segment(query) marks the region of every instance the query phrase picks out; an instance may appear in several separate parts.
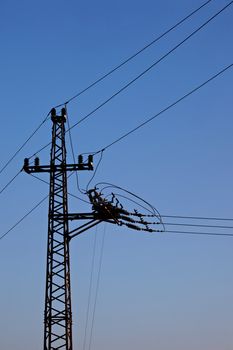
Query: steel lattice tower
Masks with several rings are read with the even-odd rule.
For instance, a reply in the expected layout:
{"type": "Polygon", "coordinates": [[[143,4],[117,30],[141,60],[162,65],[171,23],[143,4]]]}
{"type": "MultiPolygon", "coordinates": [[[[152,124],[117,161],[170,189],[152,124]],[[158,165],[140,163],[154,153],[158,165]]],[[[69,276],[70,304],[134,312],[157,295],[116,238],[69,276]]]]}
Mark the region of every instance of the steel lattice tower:
{"type": "Polygon", "coordinates": [[[66,117],[64,113],[60,116],[56,116],[53,112],[52,117],[53,124],[52,135],[52,144],[50,158],[50,181],[49,202],[48,225],[47,267],[46,278],[46,285],[44,327],[44,350],[57,349],[72,350],[72,321],[71,300],[70,277],[70,267],[69,240],[68,236],[69,232],[67,214],[68,214],[67,199],[67,183],[66,160],[65,133],[65,127],[66,117]],[[62,215],[64,219],[62,220],[58,217],[62,215]]]}
{"type": "Polygon", "coordinates": [[[65,108],[63,108],[60,116],[56,115],[56,110],[52,108],[51,117],[53,123],[52,132],[52,143],[50,157],[50,165],[40,166],[39,162],[39,158],[35,158],[35,162],[33,166],[29,166],[29,159],[26,158],[24,162],[24,170],[28,173],[33,173],[46,172],[50,173],[49,209],[48,216],[48,233],[47,258],[45,302],[44,323],[44,350],[53,350],[57,349],[66,350],[72,350],[72,322],[71,299],[70,274],[69,232],[67,190],[67,171],[86,170],[93,170],[92,163],[84,164],[66,164],[66,157],[65,134],[66,112],[65,108]]]}
{"type": "Polygon", "coordinates": [[[89,154],[86,164],[83,160],[82,155],[78,156],[78,164],[66,164],[66,157],[65,134],[66,113],[66,109],[62,108],[61,115],[57,115],[55,109],[51,109],[51,118],[53,123],[52,132],[52,143],[50,157],[50,165],[40,165],[39,157],[35,158],[34,165],[29,165],[29,158],[25,158],[23,170],[28,173],[50,173],[50,179],[48,225],[47,263],[46,274],[45,310],[44,317],[44,350],[73,350],[72,339],[72,321],[71,298],[70,271],[70,255],[69,248],[70,240],[85,231],[102,222],[106,222],[122,226],[123,225],[131,229],[150,232],[163,232],[149,227],[153,224],[162,224],[161,220],[158,222],[145,221],[145,219],[156,215],[145,215],[141,214],[136,210],[132,213],[125,210],[113,193],[110,201],[105,198],[95,188],[90,190],[86,193],[92,206],[92,211],[87,213],[68,213],[67,171],[93,170],[93,155],[89,154]],[[71,230],[69,228],[69,221],[84,221],[84,223],[71,230]]]}

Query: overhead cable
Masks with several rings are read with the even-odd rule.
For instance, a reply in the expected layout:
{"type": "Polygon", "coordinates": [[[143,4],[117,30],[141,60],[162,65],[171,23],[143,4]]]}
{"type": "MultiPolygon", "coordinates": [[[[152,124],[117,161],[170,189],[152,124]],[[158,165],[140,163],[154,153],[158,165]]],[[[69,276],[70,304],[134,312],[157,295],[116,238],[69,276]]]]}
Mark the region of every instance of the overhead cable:
{"type": "Polygon", "coordinates": [[[4,233],[0,236],[0,240],[1,240],[5,237],[15,228],[25,219],[46,200],[48,196],[45,197],[41,200],[31,209],[20,219],[9,229],[4,233]]]}
{"type": "Polygon", "coordinates": [[[213,1],[212,0],[208,0],[201,5],[179,21],[153,40],[129,57],[123,61],[118,65],[105,74],[85,88],[70,98],[65,102],[54,107],[57,108],[69,103],[96,85],[116,71],[135,58],[140,54],[160,40],[179,26],[198,12],[208,4],[213,1]]]}
{"type": "MultiPolygon", "coordinates": [[[[213,20],[231,5],[233,4],[233,0],[230,2],[206,21],[189,35],[184,39],[176,45],[164,55],[159,59],[129,82],[116,92],[103,102],[86,115],[77,122],[65,131],[68,132],[75,127],[80,124],[92,115],[103,107],[121,93],[134,83],[162,61],[181,46],[192,37],[196,34],[213,20]]],[[[48,147],[51,143],[51,142],[44,146],[36,152],[31,156],[28,158],[30,159],[43,150],[48,147]]],[[[65,103],[58,106],[67,105],[69,103],[67,102],[65,103]]]]}
{"type": "MultiPolygon", "coordinates": [[[[69,116],[68,115],[67,105],[65,105],[66,114],[67,118],[69,134],[70,143],[73,160],[74,165],[76,163],[75,156],[74,148],[73,143],[72,136],[70,128],[69,116]]],[[[77,171],[75,172],[76,178],[76,182],[78,191],[82,194],[84,194],[84,191],[80,189],[79,182],[78,173],[77,171]]]]}
{"type": "MultiPolygon", "coordinates": [[[[164,219],[168,218],[177,219],[196,221],[202,221],[204,220],[208,222],[209,221],[227,221],[225,222],[233,221],[233,218],[229,218],[211,217],[191,216],[168,215],[166,215],[160,214],[160,217],[164,219]]],[[[163,222],[165,226],[166,225],[196,226],[199,227],[218,228],[222,228],[233,229],[233,226],[213,225],[192,224],[188,224],[184,222],[180,224],[163,222]]],[[[145,215],[148,217],[153,217],[155,216],[153,212],[137,201],[132,199],[132,198],[125,196],[119,193],[113,193],[118,197],[120,197],[128,200],[136,204],[142,208],[150,212],[152,214],[150,215],[145,215]]],[[[135,197],[145,202],[145,204],[149,205],[150,208],[153,208],[153,211],[156,210],[153,205],[138,196],[135,197]]],[[[110,194],[106,196],[106,198],[111,196],[111,194],[110,194]]],[[[110,187],[118,187],[114,185],[110,187]]],[[[119,188],[121,189],[125,191],[125,189],[119,188]]]]}
{"type": "Polygon", "coordinates": [[[98,235],[97,226],[96,227],[94,237],[93,251],[92,254],[91,269],[90,278],[88,296],[88,300],[86,314],[85,327],[83,345],[83,350],[86,350],[87,337],[87,333],[89,318],[90,309],[92,292],[93,284],[93,280],[95,261],[96,251],[97,233],[98,235]]]}
{"type": "Polygon", "coordinates": [[[222,233],[206,232],[201,232],[179,231],[171,231],[167,230],[163,233],[168,233],[183,234],[194,235],[211,236],[221,236],[228,237],[226,236],[233,237],[233,233],[222,233]]]}
{"type": "MultiPolygon", "coordinates": [[[[85,203],[88,203],[89,205],[89,201],[83,199],[69,192],[67,192],[68,194],[69,195],[74,198],[79,200],[85,203]]],[[[31,176],[40,181],[48,185],[49,185],[49,182],[43,179],[42,179],[39,177],[33,174],[30,174],[31,176]]],[[[71,173],[68,178],[72,175],[71,173]]]]}
{"type": "Polygon", "coordinates": [[[210,228],[227,229],[233,229],[233,226],[216,225],[199,224],[182,223],[171,223],[163,222],[166,227],[166,225],[171,226],[178,226],[195,227],[210,228]]]}
{"type": "MultiPolygon", "coordinates": [[[[167,30],[153,40],[142,48],[129,57],[123,61],[118,65],[105,74],[85,88],[76,94],[67,101],[67,104],[68,103],[75,99],[96,85],[116,71],[135,58],[141,53],[150,47],[168,34],[179,26],[198,12],[208,4],[213,1],[212,0],[208,0],[201,5],[179,21],[167,30]]],[[[49,114],[48,114],[45,119],[43,119],[41,123],[39,125],[26,140],[1,168],[0,170],[0,174],[2,173],[18,154],[39,130],[43,124],[47,121],[49,114]]],[[[58,105],[54,108],[57,108],[66,104],[66,103],[63,103],[58,105]]]]}
{"type": "Polygon", "coordinates": [[[233,67],[233,63],[232,63],[217,73],[201,84],[193,89],[189,92],[168,106],[153,116],[143,122],[136,127],[132,129],[128,132],[124,134],[123,135],[104,147],[98,151],[93,153],[93,155],[97,154],[104,151],[120,141],[144,126],[170,109],[188,97],[193,94],[206,85],[224,73],[228,70],[233,67]]]}
{"type": "Polygon", "coordinates": [[[88,350],[91,350],[93,337],[94,323],[95,322],[96,308],[98,299],[98,295],[100,286],[101,270],[102,270],[103,258],[104,248],[106,233],[106,224],[105,222],[101,245],[100,256],[98,269],[97,276],[97,281],[95,294],[94,299],[93,312],[92,316],[90,334],[89,345],[88,350]]]}
{"type": "MultiPolygon", "coordinates": [[[[159,59],[150,66],[148,68],[138,75],[128,83],[115,93],[109,98],[88,114],[73,125],[72,125],[70,129],[72,129],[88,118],[88,117],[101,108],[110,101],[117,96],[135,82],[140,78],[150,71],[153,68],[181,46],[192,37],[196,34],[224,11],[230,6],[233,4],[233,0],[226,5],[212,16],[184,39],[176,45],[159,59]]],[[[66,132],[69,131],[68,129],[66,132]]]]}
{"type": "MultiPolygon", "coordinates": [[[[95,187],[98,188],[99,185],[105,185],[103,186],[105,187],[101,188],[101,192],[105,190],[105,189],[112,188],[119,189],[128,194],[132,196],[136,199],[142,202],[147,205],[150,209],[144,207],[143,205],[139,204],[140,208],[141,207],[145,209],[155,216],[159,218],[161,218],[161,216],[157,209],[147,201],[138,195],[120,186],[107,182],[98,182],[95,187]]],[[[128,198],[125,196],[119,195],[122,197],[128,199],[133,202],[138,204],[135,200],[130,199],[132,198],[128,198]]]]}
{"type": "Polygon", "coordinates": [[[10,184],[14,183],[13,182],[18,176],[21,172],[23,170],[19,170],[21,171],[17,172],[15,176],[0,190],[0,196],[10,185],[10,184]]]}
{"type": "MultiPolygon", "coordinates": [[[[1,240],[5,237],[23,221],[33,212],[48,198],[48,195],[47,195],[41,200],[31,209],[9,229],[0,236],[0,240],[1,240]]],[[[233,236],[233,234],[219,233],[200,232],[196,232],[176,231],[171,231],[167,230],[163,232],[166,233],[177,233],[190,234],[218,236],[233,236]]],[[[224,220],[228,221],[229,220],[233,221],[233,219],[231,218],[223,218],[205,217],[185,216],[165,215],[161,215],[161,217],[179,217],[185,219],[189,219],[210,220],[224,220]]],[[[78,197],[72,194],[69,194],[76,199],[83,200],[78,197]]],[[[37,178],[38,179],[44,182],[46,182],[44,180],[37,178]]]]}
{"type": "Polygon", "coordinates": [[[0,175],[3,172],[14,159],[18,154],[26,145],[39,130],[42,126],[47,120],[50,113],[51,112],[49,112],[46,117],[42,121],[39,125],[32,133],[24,142],[18,149],[10,158],[2,167],[0,170],[0,175]]]}
{"type": "MultiPolygon", "coordinates": [[[[67,104],[68,103],[75,99],[96,85],[116,71],[132,60],[136,57],[141,53],[150,47],[164,37],[183,23],[188,19],[198,12],[208,4],[213,1],[212,0],[208,0],[201,5],[171,27],[153,40],[142,48],[132,55],[115,67],[85,88],[76,94],[67,101],[67,104]]],[[[32,133],[26,140],[19,148],[9,159],[2,167],[0,170],[0,174],[2,173],[18,154],[25,146],[38,131],[41,127],[47,120],[50,113],[46,116],[46,117],[32,133]]],[[[63,103],[58,105],[54,108],[57,108],[66,104],[66,103],[63,103]]]]}
{"type": "Polygon", "coordinates": [[[87,192],[91,183],[95,177],[99,167],[102,161],[103,157],[103,152],[100,152],[100,157],[97,164],[95,168],[95,170],[91,178],[87,184],[86,187],[86,192],[87,192]]]}
{"type": "Polygon", "coordinates": [[[213,217],[209,217],[193,216],[187,216],[171,215],[161,215],[161,217],[166,218],[176,218],[183,219],[200,220],[207,220],[224,221],[233,221],[233,218],[227,218],[213,217]]]}
{"type": "MultiPolygon", "coordinates": [[[[199,216],[189,216],[171,215],[159,214],[161,218],[172,218],[176,219],[193,220],[199,220],[204,221],[202,220],[209,221],[233,221],[233,218],[214,217],[210,217],[204,216],[205,217],[199,216]]],[[[129,191],[127,191],[121,187],[111,184],[112,186],[111,187],[119,188],[120,189],[127,192],[137,198],[141,200],[150,207],[154,209],[155,209],[154,206],[137,195],[136,195],[129,191]]],[[[121,194],[116,193],[116,195],[123,198],[127,199],[135,203],[141,207],[147,210],[149,209],[143,206],[139,203],[121,194]]],[[[78,200],[80,200],[88,204],[90,204],[90,202],[83,199],[77,196],[72,193],[68,192],[69,195],[74,198],[78,200]]],[[[45,180],[40,178],[34,174],[30,174],[31,176],[40,181],[48,185],[49,185],[49,182],[45,180]]],[[[224,226],[210,225],[206,225],[204,226],[212,227],[233,228],[233,226],[224,226]]],[[[106,184],[108,183],[104,183],[102,184],[106,184]]],[[[171,223],[168,224],[171,225],[171,223]]]]}

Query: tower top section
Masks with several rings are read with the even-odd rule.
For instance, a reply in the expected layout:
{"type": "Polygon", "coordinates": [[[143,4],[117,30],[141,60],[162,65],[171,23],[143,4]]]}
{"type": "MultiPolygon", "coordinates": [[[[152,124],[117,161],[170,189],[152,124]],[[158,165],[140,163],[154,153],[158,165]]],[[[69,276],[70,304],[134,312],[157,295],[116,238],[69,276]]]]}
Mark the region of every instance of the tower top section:
{"type": "Polygon", "coordinates": [[[56,113],[56,109],[54,107],[51,111],[51,119],[53,123],[65,123],[67,118],[66,113],[66,109],[64,108],[61,109],[61,115],[57,115],[56,113]]]}

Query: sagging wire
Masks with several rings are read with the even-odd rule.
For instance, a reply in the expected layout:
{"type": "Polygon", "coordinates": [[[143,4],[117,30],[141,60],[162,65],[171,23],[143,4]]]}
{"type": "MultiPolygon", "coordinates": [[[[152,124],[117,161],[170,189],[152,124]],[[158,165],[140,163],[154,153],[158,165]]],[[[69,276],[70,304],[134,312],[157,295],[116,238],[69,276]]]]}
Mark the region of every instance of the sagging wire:
{"type": "MultiPolygon", "coordinates": [[[[120,68],[133,59],[148,48],[150,47],[161,39],[184,22],[212,1],[213,0],[208,0],[201,5],[179,21],[171,27],[142,48],[115,67],[95,81],[85,88],[76,94],[68,100],[67,99],[67,103],[63,103],[56,106],[55,108],[58,108],[70,102],[88,90],[93,87],[120,68]]],[[[18,154],[25,146],[29,141],[38,131],[41,127],[48,119],[50,112],[49,112],[39,125],[26,140],[12,156],[2,167],[0,170],[0,174],[2,173],[18,154]]],[[[43,149],[49,146],[47,145],[43,147],[43,149]]],[[[34,158],[35,154],[31,156],[34,158]]]]}
{"type": "MultiPolygon", "coordinates": [[[[125,85],[119,90],[117,91],[107,99],[86,115],[77,122],[69,128],[72,129],[81,123],[92,115],[121,93],[143,76],[162,61],[175,51],[187,41],[196,34],[213,20],[230,6],[233,4],[233,1],[231,1],[218,11],[200,26],[190,34],[187,36],[180,42],[167,52],[150,66],[125,85]]],[[[124,135],[117,140],[110,144],[105,147],[105,149],[111,146],[146,124],[150,121],[174,106],[193,93],[220,75],[233,66],[233,64],[228,65],[230,66],[224,68],[224,69],[190,92],[163,110],[158,115],[154,116],[137,127],[124,135]]],[[[51,144],[49,143],[41,148],[37,153],[41,152],[41,151],[46,148],[51,144]]],[[[68,104],[69,100],[65,102],[56,106],[56,108],[68,104]]],[[[35,155],[33,155],[28,158],[31,158],[35,155]]]]}
{"type": "MultiPolygon", "coordinates": [[[[220,236],[220,235],[227,236],[232,236],[232,234],[230,233],[222,233],[200,232],[180,231],[168,230],[164,227],[169,226],[177,226],[198,227],[205,228],[228,229],[233,229],[233,226],[215,225],[196,224],[190,223],[174,223],[166,222],[162,221],[163,227],[164,228],[163,232],[172,233],[176,233],[193,234],[191,235],[197,234],[201,235],[201,234],[220,236]]],[[[146,214],[147,215],[133,212],[129,212],[130,216],[149,217],[154,217],[154,212],[144,206],[140,203],[136,201],[129,197],[123,195],[119,193],[115,193],[114,195],[128,200],[136,204],[151,213],[150,215],[146,214]]],[[[191,219],[208,220],[226,220],[222,218],[195,217],[190,216],[186,217],[184,216],[166,215],[160,215],[161,218],[168,218],[166,217],[175,218],[191,219]]],[[[107,188],[116,187],[121,187],[111,184],[111,186],[105,186],[102,190],[102,191],[107,188]]],[[[154,206],[147,202],[148,205],[155,210],[154,206]]],[[[106,195],[106,198],[111,196],[114,194],[113,193],[106,195]]],[[[160,224],[157,222],[150,222],[150,224],[160,224]]],[[[136,220],[133,221],[136,223],[140,223],[140,221],[136,220]]],[[[124,219],[130,221],[132,220],[130,219],[125,217],[124,219]]],[[[144,201],[143,199],[138,196],[135,197],[138,197],[144,201]]],[[[137,229],[136,227],[132,227],[132,228],[137,229]]],[[[228,220],[233,220],[231,219],[225,219],[228,220]]],[[[130,192],[128,191],[126,190],[126,192],[130,192]]],[[[122,187],[121,190],[123,190],[122,187]]],[[[131,191],[130,194],[132,194],[131,191]]]]}
{"type": "Polygon", "coordinates": [[[101,185],[106,185],[106,186],[102,188],[102,191],[108,188],[116,188],[122,190],[122,191],[127,193],[143,202],[150,207],[154,215],[154,216],[158,217],[161,221],[162,222],[161,216],[158,210],[151,204],[147,201],[142,198],[134,193],[121,187],[108,182],[100,182],[96,184],[96,188],[97,187],[101,185]]]}
{"type": "MultiPolygon", "coordinates": [[[[75,99],[82,94],[88,90],[93,87],[107,77],[136,57],[141,53],[164,37],[192,16],[203,8],[213,0],[209,0],[207,1],[206,1],[201,5],[172,26],[160,35],[139,50],[129,57],[123,61],[118,65],[105,74],[85,88],[70,98],[64,103],[60,104],[55,107],[56,108],[63,106],[75,99]]],[[[37,132],[41,127],[48,119],[50,112],[49,112],[39,125],[33,132],[12,156],[4,165],[0,171],[0,175],[29,141],[37,132]]],[[[50,143],[42,147],[39,151],[35,152],[38,153],[49,146],[50,143]]],[[[35,155],[34,153],[30,158],[34,157],[35,155]]]]}
{"type": "Polygon", "coordinates": [[[150,71],[162,61],[174,52],[186,42],[200,31],[218,16],[222,13],[233,4],[233,0],[232,0],[218,11],[190,34],[177,44],[151,65],[146,69],[125,85],[96,108],[81,119],[77,122],[71,126],[71,129],[75,127],[85,120],[91,115],[101,108],[125,90],[143,76],[150,71]]]}
{"type": "Polygon", "coordinates": [[[227,229],[233,229],[233,226],[216,225],[197,224],[185,223],[169,223],[168,222],[164,223],[165,225],[170,226],[176,226],[193,227],[210,228],[227,229]]]}
{"type": "Polygon", "coordinates": [[[94,237],[93,251],[92,255],[91,268],[90,281],[88,295],[88,300],[86,314],[85,328],[84,335],[83,346],[83,350],[87,349],[86,348],[87,338],[87,333],[89,318],[90,308],[92,292],[93,284],[94,265],[95,261],[96,251],[96,246],[98,230],[98,227],[96,226],[94,237]]]}
{"type": "MultiPolygon", "coordinates": [[[[85,203],[90,204],[89,201],[85,200],[84,199],[79,197],[75,195],[70,192],[66,192],[69,193],[67,194],[74,198],[79,200],[85,203]]],[[[34,178],[40,181],[41,182],[46,184],[49,185],[49,182],[31,173],[28,175],[30,175],[34,178]]],[[[75,173],[73,172],[67,177],[69,178],[75,173]]]]}
{"type": "Polygon", "coordinates": [[[17,174],[12,177],[14,178],[11,178],[9,182],[0,190],[0,195],[10,186],[19,175],[22,171],[22,169],[16,173],[17,174]]]}
{"type": "MultiPolygon", "coordinates": [[[[64,106],[66,113],[68,125],[68,129],[70,142],[72,155],[73,159],[73,163],[75,164],[76,163],[75,158],[74,148],[72,138],[69,119],[68,113],[67,104],[65,104],[65,108],[64,106]]],[[[81,194],[85,194],[85,192],[80,188],[79,183],[78,173],[77,171],[75,172],[76,176],[76,182],[78,190],[81,194]]]]}
{"type": "Polygon", "coordinates": [[[207,0],[201,5],[183,18],[164,32],[158,36],[153,40],[139,50],[129,57],[123,61],[118,65],[105,74],[85,88],[70,98],[65,102],[54,107],[54,108],[58,108],[62,106],[66,103],[70,103],[70,102],[78,97],[88,90],[96,85],[123,66],[139,55],[141,53],[150,47],[168,34],[175,29],[180,25],[199,11],[212,1],[213,0],[207,0]]]}
{"type": "MultiPolygon", "coordinates": [[[[123,195],[119,193],[114,193],[115,196],[120,197],[126,199],[139,206],[145,210],[149,212],[150,212],[153,217],[155,216],[154,211],[151,210],[153,209],[150,209],[144,206],[140,203],[136,201],[129,197],[123,195]]],[[[105,197],[107,198],[111,196],[112,196],[113,193],[109,194],[105,197]]]]}
{"type": "Polygon", "coordinates": [[[47,121],[50,114],[50,112],[49,112],[39,125],[26,140],[19,148],[10,158],[2,167],[0,170],[0,175],[3,172],[14,159],[18,154],[26,145],[39,130],[46,121],[47,121]]]}
{"type": "MultiPolygon", "coordinates": [[[[88,191],[89,198],[93,208],[94,212],[106,222],[115,223],[120,226],[124,225],[131,229],[142,231],[153,232],[164,232],[165,228],[162,221],[161,217],[158,211],[152,206],[147,202],[138,196],[131,192],[112,184],[106,183],[98,183],[94,189],[88,191]],[[113,192],[111,194],[111,200],[108,200],[104,194],[104,190],[109,187],[113,188],[117,188],[122,190],[139,199],[145,203],[151,208],[150,215],[146,214],[142,214],[136,209],[132,212],[129,211],[123,208],[123,206],[113,192]],[[156,217],[159,221],[154,222],[143,219],[146,217],[156,217]],[[163,230],[160,230],[151,228],[151,225],[163,225],[163,230]],[[106,184],[109,185],[99,189],[98,184],[106,184]],[[137,217],[137,220],[131,217],[137,217]],[[110,220],[113,219],[113,221],[110,220]]],[[[146,208],[144,209],[147,211],[149,210],[146,208]]]]}
{"type": "Polygon", "coordinates": [[[204,235],[209,236],[218,236],[229,237],[233,237],[233,234],[229,233],[222,233],[206,232],[201,232],[185,231],[174,231],[166,230],[166,233],[182,234],[189,235],[193,235],[206,236],[204,235]]]}
{"type": "Polygon", "coordinates": [[[98,298],[100,283],[101,274],[103,261],[104,246],[105,242],[106,234],[106,224],[105,222],[104,229],[104,230],[102,238],[100,255],[98,271],[97,276],[96,292],[95,293],[93,309],[93,313],[91,322],[90,337],[89,345],[88,350],[91,350],[93,337],[94,323],[95,321],[96,309],[98,298]]]}
{"type": "Polygon", "coordinates": [[[20,219],[13,225],[4,233],[0,236],[0,240],[1,240],[5,237],[15,228],[24,220],[44,202],[48,197],[48,195],[45,196],[47,197],[44,197],[31,209],[20,219]]]}
{"type": "MultiPolygon", "coordinates": [[[[97,173],[99,167],[101,163],[103,158],[103,154],[104,150],[101,150],[100,155],[100,157],[97,164],[94,172],[93,175],[89,181],[86,186],[86,193],[88,193],[89,187],[91,183],[94,179],[97,173]]],[[[95,155],[94,153],[93,155],[95,155]]]]}

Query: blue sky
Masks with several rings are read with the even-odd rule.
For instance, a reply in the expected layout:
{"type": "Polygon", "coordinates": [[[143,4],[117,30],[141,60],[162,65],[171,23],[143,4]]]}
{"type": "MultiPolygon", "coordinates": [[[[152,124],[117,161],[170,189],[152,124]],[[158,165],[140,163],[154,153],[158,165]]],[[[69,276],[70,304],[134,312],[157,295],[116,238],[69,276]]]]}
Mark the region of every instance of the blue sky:
{"type": "MultiPolygon", "coordinates": [[[[107,225],[103,261],[91,350],[122,349],[197,350],[231,350],[233,345],[232,331],[233,319],[232,238],[159,234],[150,235],[107,225]]],[[[68,1],[2,1],[0,28],[1,54],[1,166],[5,163],[43,119],[53,106],[62,103],[142,47],[201,4],[201,1],[134,1],[128,0],[88,2],[68,1]]],[[[154,121],[106,151],[93,183],[108,181],[135,192],[153,204],[162,214],[221,217],[232,217],[232,189],[233,167],[231,162],[233,145],[232,130],[232,69],[154,121]]],[[[233,10],[232,6],[204,29],[132,86],[73,130],[72,135],[76,154],[98,150],[162,109],[210,77],[233,61],[231,38],[233,10]]],[[[8,350],[42,349],[47,223],[47,202],[0,242],[1,285],[0,310],[1,348],[8,350]]],[[[228,2],[215,0],[171,34],[99,85],[68,105],[70,124],[75,123],[165,53],[228,2]]],[[[96,230],[90,231],[72,241],[71,254],[74,331],[74,349],[82,349],[93,243],[96,230]]],[[[0,196],[2,218],[0,228],[3,233],[46,195],[49,190],[46,185],[23,173],[0,196]]],[[[51,139],[51,122],[47,121],[39,132],[0,176],[1,188],[21,169],[24,157],[31,155],[51,139]]],[[[98,227],[97,238],[98,245],[95,278],[97,273],[101,241],[105,225],[98,227]]],[[[71,200],[70,207],[72,211],[84,211],[83,202],[71,200]]],[[[91,174],[80,174],[80,186],[84,189],[91,174]]],[[[49,162],[49,153],[47,149],[40,154],[41,162],[49,162]]],[[[79,196],[73,178],[69,185],[69,191],[79,196]]]]}

